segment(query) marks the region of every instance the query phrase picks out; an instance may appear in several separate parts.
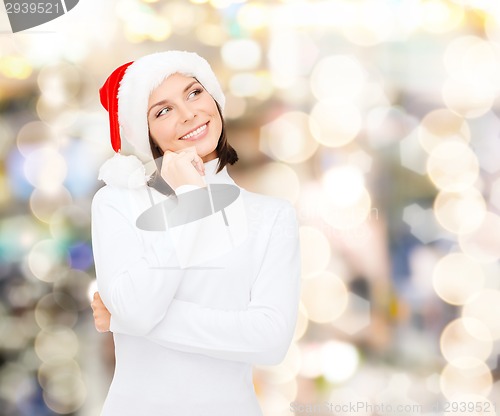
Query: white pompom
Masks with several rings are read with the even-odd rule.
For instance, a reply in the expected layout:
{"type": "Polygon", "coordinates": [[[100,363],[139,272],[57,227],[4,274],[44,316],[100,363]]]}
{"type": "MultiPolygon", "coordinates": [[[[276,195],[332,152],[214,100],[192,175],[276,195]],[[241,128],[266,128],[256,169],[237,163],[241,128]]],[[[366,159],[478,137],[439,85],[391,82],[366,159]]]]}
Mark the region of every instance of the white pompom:
{"type": "Polygon", "coordinates": [[[132,155],[125,156],[118,153],[106,161],[101,167],[99,171],[98,179],[103,181],[108,185],[123,188],[135,189],[146,185],[146,184],[150,177],[146,173],[144,165],[136,156],[132,155]]]}

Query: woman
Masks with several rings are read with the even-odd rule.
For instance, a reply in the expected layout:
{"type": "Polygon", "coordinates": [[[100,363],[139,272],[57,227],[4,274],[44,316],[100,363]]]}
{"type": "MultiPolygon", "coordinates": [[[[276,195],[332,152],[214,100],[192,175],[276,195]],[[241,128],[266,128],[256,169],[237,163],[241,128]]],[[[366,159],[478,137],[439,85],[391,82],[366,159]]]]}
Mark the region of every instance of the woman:
{"type": "Polygon", "coordinates": [[[95,194],[92,204],[92,235],[98,290],[92,303],[97,330],[114,332],[116,363],[115,372],[101,416],[171,415],[176,416],[262,416],[252,383],[252,365],[273,365],[281,362],[287,351],[294,332],[299,298],[300,258],[296,218],[291,204],[283,200],[249,192],[237,186],[228,173],[225,165],[237,162],[236,152],[227,144],[222,113],[225,102],[224,94],[208,63],[195,53],[171,51],[147,56],[116,69],[101,89],[101,101],[109,113],[112,145],[117,154],[101,167],[100,176],[107,184],[95,194]],[[145,166],[155,158],[157,169],[151,176],[146,175],[145,166]]]}

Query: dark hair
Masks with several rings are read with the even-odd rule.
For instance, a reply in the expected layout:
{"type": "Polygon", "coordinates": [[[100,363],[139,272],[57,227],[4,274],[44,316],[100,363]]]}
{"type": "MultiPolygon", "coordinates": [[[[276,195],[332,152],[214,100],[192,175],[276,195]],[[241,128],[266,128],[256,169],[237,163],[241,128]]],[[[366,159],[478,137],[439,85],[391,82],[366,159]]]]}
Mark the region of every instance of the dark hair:
{"type": "MultiPolygon", "coordinates": [[[[219,104],[216,102],[217,107],[222,123],[222,128],[216,149],[217,155],[219,159],[216,173],[218,173],[228,164],[232,165],[238,161],[238,156],[236,151],[228,142],[226,132],[225,121],[219,104]]],[[[148,182],[148,185],[154,188],[165,195],[170,195],[175,194],[174,190],[167,183],[160,174],[163,154],[163,152],[155,142],[151,135],[149,133],[149,141],[151,150],[157,169],[153,174],[151,178],[148,182]]]]}

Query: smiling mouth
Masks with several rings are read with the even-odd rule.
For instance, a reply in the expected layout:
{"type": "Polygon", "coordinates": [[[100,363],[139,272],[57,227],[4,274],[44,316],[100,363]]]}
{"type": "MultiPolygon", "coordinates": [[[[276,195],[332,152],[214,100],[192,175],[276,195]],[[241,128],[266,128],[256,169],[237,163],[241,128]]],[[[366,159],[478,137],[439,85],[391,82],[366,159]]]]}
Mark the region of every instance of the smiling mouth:
{"type": "Polygon", "coordinates": [[[203,134],[207,128],[208,123],[206,123],[192,131],[185,135],[179,138],[181,139],[178,140],[184,140],[195,139],[199,136],[203,134]]]}

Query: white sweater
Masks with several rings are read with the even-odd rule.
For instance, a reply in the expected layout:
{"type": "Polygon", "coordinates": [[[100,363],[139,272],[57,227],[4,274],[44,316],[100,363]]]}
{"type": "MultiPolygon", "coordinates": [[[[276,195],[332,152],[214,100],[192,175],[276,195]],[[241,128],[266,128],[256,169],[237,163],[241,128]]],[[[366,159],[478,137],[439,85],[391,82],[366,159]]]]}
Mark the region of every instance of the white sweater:
{"type": "MultiPolygon", "coordinates": [[[[114,336],[116,363],[115,373],[101,415],[108,416],[262,416],[252,382],[252,365],[276,365],[284,358],[294,333],[299,299],[300,259],[297,221],[293,207],[286,201],[249,192],[241,188],[239,214],[243,208],[246,230],[245,238],[225,253],[211,256],[195,266],[180,264],[171,231],[142,231],[136,227],[136,218],[151,206],[151,195],[155,204],[168,197],[145,185],[134,190],[108,185],[97,191],[92,203],[92,237],[98,289],[105,304],[112,314],[111,327],[114,336]]],[[[205,163],[205,179],[208,184],[235,184],[225,168],[215,175],[217,159],[205,163]]],[[[210,229],[214,221],[224,224],[220,212],[207,219],[176,229],[193,236],[192,230],[210,229]]],[[[234,226],[234,218],[227,216],[230,227],[234,226]]],[[[220,235],[228,235],[227,229],[221,228],[220,235]]]]}

